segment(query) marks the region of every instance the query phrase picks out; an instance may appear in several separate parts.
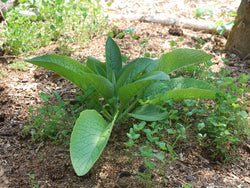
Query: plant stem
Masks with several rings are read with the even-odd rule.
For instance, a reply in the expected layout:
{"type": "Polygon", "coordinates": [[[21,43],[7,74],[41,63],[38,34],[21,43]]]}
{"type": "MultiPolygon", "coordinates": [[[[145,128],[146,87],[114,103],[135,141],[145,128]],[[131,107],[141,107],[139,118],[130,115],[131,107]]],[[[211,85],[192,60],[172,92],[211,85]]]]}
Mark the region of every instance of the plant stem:
{"type": "Polygon", "coordinates": [[[124,118],[128,113],[130,111],[133,109],[137,102],[137,100],[134,100],[132,104],[122,113],[120,114],[118,119],[116,120],[119,122],[123,120],[124,118]]]}
{"type": "Polygon", "coordinates": [[[102,113],[110,122],[114,119],[112,117],[104,107],[102,110],[102,113]]]}

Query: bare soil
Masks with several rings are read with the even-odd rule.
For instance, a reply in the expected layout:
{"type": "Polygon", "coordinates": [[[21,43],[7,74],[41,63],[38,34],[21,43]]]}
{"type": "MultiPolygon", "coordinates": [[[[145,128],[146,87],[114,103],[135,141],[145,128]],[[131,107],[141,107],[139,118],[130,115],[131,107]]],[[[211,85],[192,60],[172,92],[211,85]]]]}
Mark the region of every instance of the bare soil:
{"type": "MultiPolygon", "coordinates": [[[[49,94],[51,89],[58,91],[64,100],[68,100],[74,98],[79,89],[74,85],[61,77],[41,68],[37,68],[32,65],[26,65],[30,68],[27,72],[10,69],[10,66],[14,59],[3,55],[0,58],[0,71],[4,73],[5,77],[0,79],[0,187],[6,188],[19,187],[33,187],[31,179],[27,174],[35,174],[34,183],[42,187],[108,187],[106,188],[115,187],[146,187],[141,180],[136,177],[136,172],[143,163],[142,158],[134,157],[130,162],[124,143],[128,141],[126,134],[129,130],[128,126],[129,122],[116,126],[113,132],[106,148],[100,158],[88,174],[80,178],[75,174],[70,161],[68,145],[54,145],[48,142],[31,142],[29,137],[23,138],[22,133],[23,126],[28,124],[29,116],[28,109],[30,105],[41,106],[42,102],[40,98],[40,93],[43,92],[49,94]]],[[[191,184],[195,187],[236,187],[240,185],[243,187],[250,187],[250,141],[246,140],[242,145],[238,146],[237,151],[232,155],[240,157],[240,159],[227,162],[220,165],[210,160],[208,151],[200,146],[186,142],[175,150],[180,159],[176,160],[164,167],[164,178],[167,178],[168,183],[163,182],[163,177],[153,177],[154,181],[153,187],[182,187],[183,184],[191,184]]],[[[178,41],[176,48],[194,48],[199,45],[206,52],[213,55],[213,61],[217,64],[213,66],[213,70],[219,72],[221,65],[232,71],[231,76],[236,77],[243,73],[250,74],[250,60],[242,60],[235,55],[226,53],[224,49],[226,38],[216,35],[208,34],[201,31],[196,31],[179,28],[183,33],[183,42],[179,41],[179,36],[175,36],[168,33],[171,26],[166,26],[158,24],[133,21],[121,21],[112,22],[123,32],[128,29],[136,29],[133,33],[139,36],[138,40],[132,39],[128,33],[121,39],[116,38],[115,40],[121,49],[121,53],[127,55],[131,60],[140,56],[145,52],[158,55],[161,54],[161,48],[166,52],[172,50],[168,41],[178,41]],[[139,45],[145,38],[150,38],[146,45],[145,49],[141,49],[139,45]],[[201,45],[197,42],[196,37],[207,42],[201,45]],[[229,60],[226,64],[221,60],[222,56],[229,60]]],[[[88,44],[81,46],[77,44],[70,46],[72,50],[71,56],[79,60],[86,59],[89,55],[104,61],[106,35],[94,37],[88,44]]],[[[41,48],[33,56],[53,53],[57,53],[59,45],[55,44],[41,48]]],[[[23,54],[17,58],[22,59],[23,54]]],[[[250,105],[247,112],[250,113],[250,105]]]]}

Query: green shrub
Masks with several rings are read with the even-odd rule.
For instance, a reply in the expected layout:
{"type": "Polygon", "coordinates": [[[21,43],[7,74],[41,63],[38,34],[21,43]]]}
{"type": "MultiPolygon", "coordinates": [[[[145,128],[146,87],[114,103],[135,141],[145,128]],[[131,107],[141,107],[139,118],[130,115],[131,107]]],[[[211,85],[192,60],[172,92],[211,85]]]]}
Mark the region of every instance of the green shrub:
{"type": "Polygon", "coordinates": [[[16,55],[25,52],[31,52],[43,46],[49,45],[55,41],[60,40],[61,36],[68,35],[70,34],[75,41],[82,42],[87,39],[92,37],[105,29],[107,24],[106,20],[107,20],[103,13],[99,4],[84,0],[77,1],[56,0],[58,1],[47,0],[37,1],[27,0],[21,2],[18,6],[14,7],[4,14],[7,24],[3,29],[4,43],[8,54],[14,54],[16,55]],[[38,12],[36,15],[28,16],[24,15],[21,11],[38,12]]]}

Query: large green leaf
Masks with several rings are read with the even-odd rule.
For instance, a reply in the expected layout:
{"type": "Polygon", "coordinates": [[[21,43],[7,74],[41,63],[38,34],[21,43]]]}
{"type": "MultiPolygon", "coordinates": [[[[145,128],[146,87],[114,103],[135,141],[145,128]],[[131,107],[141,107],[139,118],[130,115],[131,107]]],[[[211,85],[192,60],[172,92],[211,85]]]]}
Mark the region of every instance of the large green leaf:
{"type": "Polygon", "coordinates": [[[87,110],[82,112],[77,120],[75,125],[71,136],[70,149],[70,155],[74,170],[78,176],[84,175],[89,171],[101,154],[107,143],[111,133],[113,127],[112,123],[108,124],[102,117],[99,113],[93,110],[87,110]]]}
{"type": "Polygon", "coordinates": [[[149,86],[144,92],[144,100],[151,100],[157,98],[156,96],[160,94],[160,95],[164,97],[164,99],[171,99],[178,100],[189,99],[193,98],[194,99],[198,98],[207,99],[211,99],[215,98],[216,93],[220,91],[219,90],[208,83],[204,81],[200,80],[196,80],[191,78],[176,78],[169,80],[156,82],[149,86]]]}
{"type": "Polygon", "coordinates": [[[137,94],[148,86],[148,85],[157,80],[167,80],[168,78],[168,77],[164,72],[158,71],[154,71],[156,72],[151,72],[147,73],[139,80],[130,84],[128,84],[124,86],[119,89],[119,96],[121,104],[121,110],[120,108],[121,112],[132,99],[137,94]]]}
{"type": "Polygon", "coordinates": [[[189,49],[177,49],[173,51],[168,53],[161,56],[158,62],[157,69],[158,70],[162,71],[168,74],[182,67],[187,66],[194,64],[198,64],[206,61],[211,59],[212,57],[211,55],[207,54],[204,52],[199,50],[189,49]]]}
{"type": "Polygon", "coordinates": [[[161,106],[157,105],[150,104],[146,104],[144,105],[139,107],[134,110],[133,113],[130,113],[128,114],[136,119],[139,119],[145,121],[158,121],[163,120],[167,118],[168,114],[165,110],[165,112],[161,110],[161,106]]]}
{"type": "Polygon", "coordinates": [[[113,85],[109,80],[104,77],[97,74],[89,73],[84,73],[85,76],[89,81],[102,96],[107,100],[113,97],[114,95],[114,89],[115,89],[113,85]]]}
{"type": "Polygon", "coordinates": [[[92,57],[88,57],[88,59],[86,63],[87,67],[91,69],[94,73],[98,74],[104,77],[107,77],[106,69],[106,65],[107,64],[103,63],[97,59],[92,57]]]}
{"type": "Polygon", "coordinates": [[[52,55],[45,55],[33,58],[34,59],[26,60],[26,61],[33,64],[50,70],[64,77],[72,82],[76,85],[83,90],[86,90],[89,84],[88,80],[86,80],[84,74],[83,76],[83,72],[92,72],[89,69],[79,62],[71,58],[64,56],[55,55],[51,54],[52,55]]]}
{"type": "Polygon", "coordinates": [[[111,71],[112,69],[116,76],[118,73],[122,68],[122,59],[119,47],[118,46],[115,42],[111,37],[108,37],[107,41],[106,42],[106,47],[105,51],[106,59],[107,74],[109,75],[111,71]]]}

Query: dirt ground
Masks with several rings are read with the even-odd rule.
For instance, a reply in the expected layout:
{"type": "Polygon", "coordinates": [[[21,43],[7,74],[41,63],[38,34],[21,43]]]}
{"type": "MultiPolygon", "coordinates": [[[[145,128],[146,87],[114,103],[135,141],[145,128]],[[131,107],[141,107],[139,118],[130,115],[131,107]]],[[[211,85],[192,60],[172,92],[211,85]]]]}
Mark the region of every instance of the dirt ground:
{"type": "MultiPolygon", "coordinates": [[[[114,130],[106,148],[98,161],[87,175],[79,177],[75,174],[71,164],[68,145],[55,145],[43,142],[37,143],[31,142],[29,138],[22,138],[22,128],[28,124],[29,116],[28,109],[30,105],[38,106],[42,104],[40,96],[41,92],[49,94],[51,89],[58,91],[64,100],[73,99],[79,90],[76,86],[64,79],[55,75],[49,71],[32,65],[27,65],[29,70],[25,72],[11,69],[9,64],[15,59],[8,57],[0,56],[0,71],[4,73],[5,77],[0,79],[0,187],[6,188],[21,187],[33,187],[31,180],[40,187],[96,187],[117,187],[146,187],[136,176],[136,172],[143,163],[142,159],[134,157],[130,162],[126,151],[124,143],[128,141],[126,134],[129,129],[127,124],[117,126],[114,130]],[[29,178],[28,173],[36,175],[34,179],[29,178]]],[[[140,56],[145,52],[156,55],[161,54],[161,48],[166,52],[172,50],[169,41],[178,41],[176,48],[194,48],[199,45],[201,49],[213,56],[214,71],[219,71],[221,65],[232,71],[231,76],[236,77],[241,73],[250,74],[250,60],[242,60],[235,55],[226,53],[224,49],[226,38],[201,31],[196,31],[179,28],[183,33],[183,41],[179,41],[179,37],[168,33],[171,27],[153,23],[145,23],[137,21],[129,21],[119,20],[114,22],[110,20],[123,32],[129,29],[136,29],[133,33],[139,36],[138,40],[132,39],[128,33],[121,39],[114,39],[121,49],[121,53],[127,55],[131,60],[140,56]],[[144,50],[138,46],[144,39],[149,39],[144,50]],[[197,38],[204,40],[205,44],[197,43],[197,38]],[[226,64],[222,61],[222,57],[229,59],[226,64]]],[[[216,187],[250,187],[250,156],[249,139],[245,143],[239,146],[236,153],[241,159],[219,165],[209,160],[202,148],[196,145],[188,144],[176,149],[176,153],[181,157],[164,167],[164,176],[169,183],[164,182],[162,177],[157,177],[156,182],[153,187],[180,187],[184,184],[191,184],[195,187],[211,188],[216,187]]],[[[93,38],[88,44],[81,46],[77,44],[70,46],[72,50],[71,56],[81,60],[90,56],[104,60],[106,35],[93,38]]],[[[165,10],[167,14],[171,6],[176,8],[172,13],[176,11],[188,18],[192,16],[192,10],[206,2],[204,1],[187,1],[185,6],[171,4],[171,0],[161,4],[154,4],[153,8],[143,9],[142,14],[150,10],[153,15],[165,10]],[[190,8],[187,14],[183,14],[190,8]]],[[[117,3],[123,1],[115,1],[111,7],[104,7],[112,14],[117,13],[130,14],[141,7],[148,7],[144,5],[152,1],[140,1],[136,2],[128,1],[117,3]],[[122,7],[127,3],[130,7],[122,7]]],[[[57,53],[59,45],[55,44],[39,49],[33,56],[53,53],[57,53]]],[[[220,5],[220,10],[229,8],[235,11],[238,5],[233,1],[223,1],[220,5]]],[[[22,59],[23,54],[17,58],[22,59]]],[[[250,107],[247,112],[250,113],[250,107]]]]}

